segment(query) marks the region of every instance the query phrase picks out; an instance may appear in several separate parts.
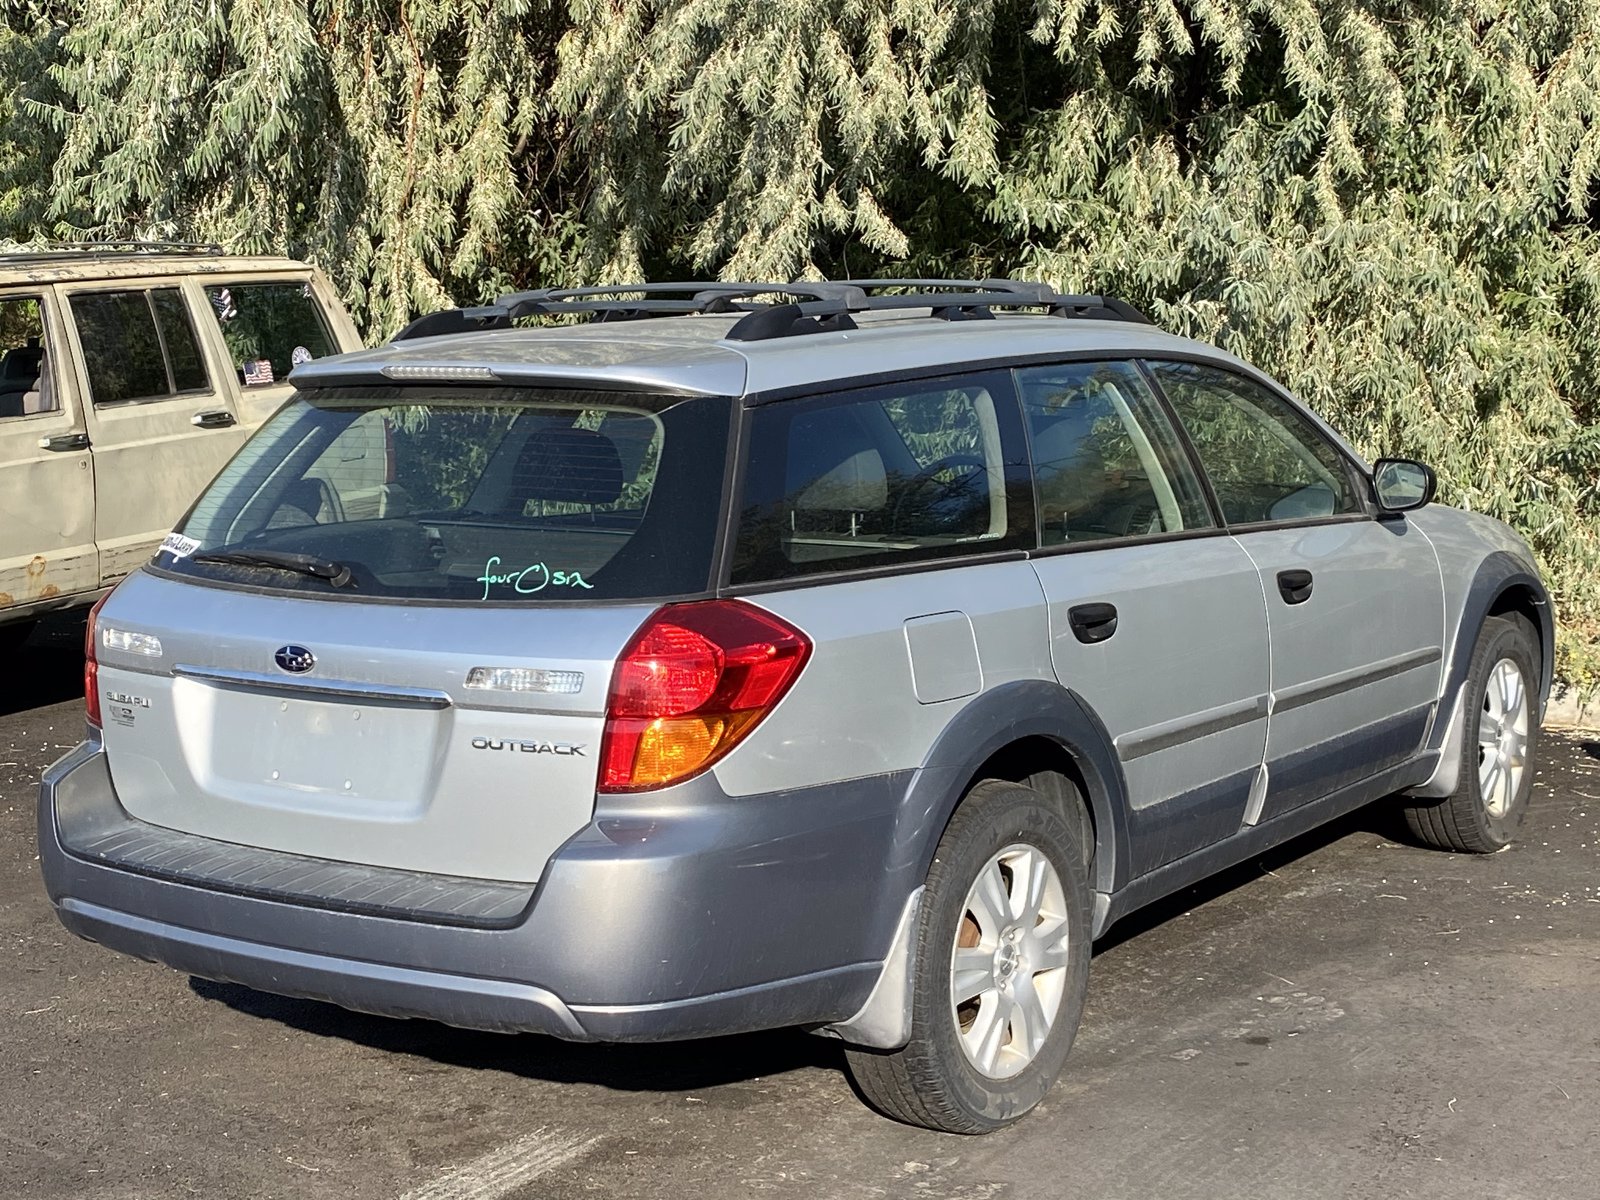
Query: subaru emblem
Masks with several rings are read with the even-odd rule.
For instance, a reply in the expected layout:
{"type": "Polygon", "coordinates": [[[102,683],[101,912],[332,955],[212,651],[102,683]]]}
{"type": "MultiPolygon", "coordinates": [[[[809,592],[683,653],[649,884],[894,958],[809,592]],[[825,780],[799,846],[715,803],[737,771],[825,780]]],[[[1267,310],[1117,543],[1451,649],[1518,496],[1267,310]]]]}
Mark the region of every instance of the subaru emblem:
{"type": "Polygon", "coordinates": [[[286,672],[299,674],[309,672],[315,666],[316,658],[309,649],[296,645],[287,645],[278,649],[274,656],[276,664],[286,672]]]}

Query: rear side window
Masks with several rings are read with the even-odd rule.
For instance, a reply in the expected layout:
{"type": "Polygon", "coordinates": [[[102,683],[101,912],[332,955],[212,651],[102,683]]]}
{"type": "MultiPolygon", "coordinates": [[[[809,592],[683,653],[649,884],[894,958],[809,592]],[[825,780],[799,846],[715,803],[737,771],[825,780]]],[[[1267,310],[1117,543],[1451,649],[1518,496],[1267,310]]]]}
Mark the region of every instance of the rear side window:
{"type": "Polygon", "coordinates": [[[207,287],[209,305],[220,327],[240,384],[249,387],[282,382],[295,365],[338,352],[309,282],[225,283],[207,287]]]}
{"type": "Polygon", "coordinates": [[[0,418],[25,416],[55,410],[58,405],[49,370],[41,296],[7,295],[0,298],[0,418]]]}
{"type": "Polygon", "coordinates": [[[70,305],[82,348],[93,402],[98,405],[164,398],[182,393],[209,390],[209,381],[185,302],[178,288],[84,294],[71,296],[70,305]]]}
{"type": "Polygon", "coordinates": [[[335,595],[517,603],[669,597],[708,590],[731,408],[728,400],[501,389],[329,389],[299,395],[269,420],[212,484],[156,560],[175,572],[258,587],[335,595]],[[216,554],[308,557],[349,568],[351,580],[335,589],[323,578],[248,563],[204,561],[216,554]]]}
{"type": "Polygon", "coordinates": [[[1002,429],[1013,420],[1009,387],[1003,375],[922,381],[810,401],[776,403],[755,409],[751,417],[750,454],[731,578],[737,584],[780,580],[813,573],[864,568],[989,551],[1030,544],[1032,503],[1018,483],[1024,470],[1014,447],[1018,431],[1002,429]]]}
{"type": "Polygon", "coordinates": [[[1364,512],[1345,457],[1315,425],[1286,401],[1255,382],[1225,370],[1196,363],[1154,362],[1148,364],[1188,433],[1229,525],[1311,520],[1364,512]]]}

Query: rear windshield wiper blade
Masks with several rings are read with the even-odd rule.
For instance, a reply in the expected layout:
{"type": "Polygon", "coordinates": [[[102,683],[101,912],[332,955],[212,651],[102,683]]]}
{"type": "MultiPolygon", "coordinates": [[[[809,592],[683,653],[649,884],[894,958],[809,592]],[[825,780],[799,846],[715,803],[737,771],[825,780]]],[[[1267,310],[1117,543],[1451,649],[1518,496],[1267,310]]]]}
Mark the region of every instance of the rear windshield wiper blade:
{"type": "Polygon", "coordinates": [[[334,587],[341,587],[353,583],[353,575],[348,567],[340,563],[308,554],[267,550],[252,551],[227,551],[203,552],[193,555],[191,561],[248,566],[255,566],[288,571],[326,580],[334,587]]]}

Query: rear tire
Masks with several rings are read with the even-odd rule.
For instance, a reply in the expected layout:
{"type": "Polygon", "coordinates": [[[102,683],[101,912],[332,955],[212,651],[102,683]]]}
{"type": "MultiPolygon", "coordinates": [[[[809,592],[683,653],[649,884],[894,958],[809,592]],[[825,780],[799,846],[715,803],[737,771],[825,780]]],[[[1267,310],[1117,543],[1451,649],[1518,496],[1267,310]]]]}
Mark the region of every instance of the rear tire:
{"type": "Polygon", "coordinates": [[[1031,787],[987,780],[975,786],[957,810],[939,844],[927,880],[916,936],[911,1037],[905,1048],[890,1052],[846,1048],[849,1069],[864,1098],[886,1115],[906,1123],[944,1132],[981,1134],[1007,1126],[1039,1104],[1060,1073],[1078,1027],[1086,991],[1090,950],[1090,886],[1078,827],[1031,787]]]}
{"type": "Polygon", "coordinates": [[[1444,799],[1412,802],[1404,810],[1410,832],[1427,845],[1452,852],[1492,853],[1510,845],[1525,817],[1531,793],[1538,736],[1538,653],[1534,637],[1525,622],[1513,618],[1489,617],[1484,622],[1470,663],[1462,715],[1460,774],[1456,791],[1444,799]]]}

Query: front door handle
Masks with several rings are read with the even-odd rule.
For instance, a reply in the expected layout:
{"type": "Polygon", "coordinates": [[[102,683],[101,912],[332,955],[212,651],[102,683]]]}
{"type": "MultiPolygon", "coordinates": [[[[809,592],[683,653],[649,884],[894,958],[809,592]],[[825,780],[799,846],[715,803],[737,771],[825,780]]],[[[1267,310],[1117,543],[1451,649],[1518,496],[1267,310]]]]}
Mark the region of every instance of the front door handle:
{"type": "Polygon", "coordinates": [[[1068,612],[1069,625],[1074,635],[1081,643],[1092,644],[1107,640],[1117,631],[1118,613],[1114,605],[1102,602],[1077,605],[1070,608],[1068,612]]]}
{"type": "Polygon", "coordinates": [[[1292,605],[1303,603],[1310,598],[1313,588],[1313,576],[1310,571],[1302,569],[1291,569],[1278,572],[1277,581],[1280,593],[1285,602],[1292,605]]]}
{"type": "Polygon", "coordinates": [[[207,429],[224,428],[233,426],[236,422],[236,417],[230,412],[221,410],[198,412],[191,419],[191,423],[198,428],[207,429]]]}
{"type": "Polygon", "coordinates": [[[40,438],[39,445],[41,449],[58,452],[82,450],[90,448],[90,439],[86,433],[79,432],[40,438]]]}

